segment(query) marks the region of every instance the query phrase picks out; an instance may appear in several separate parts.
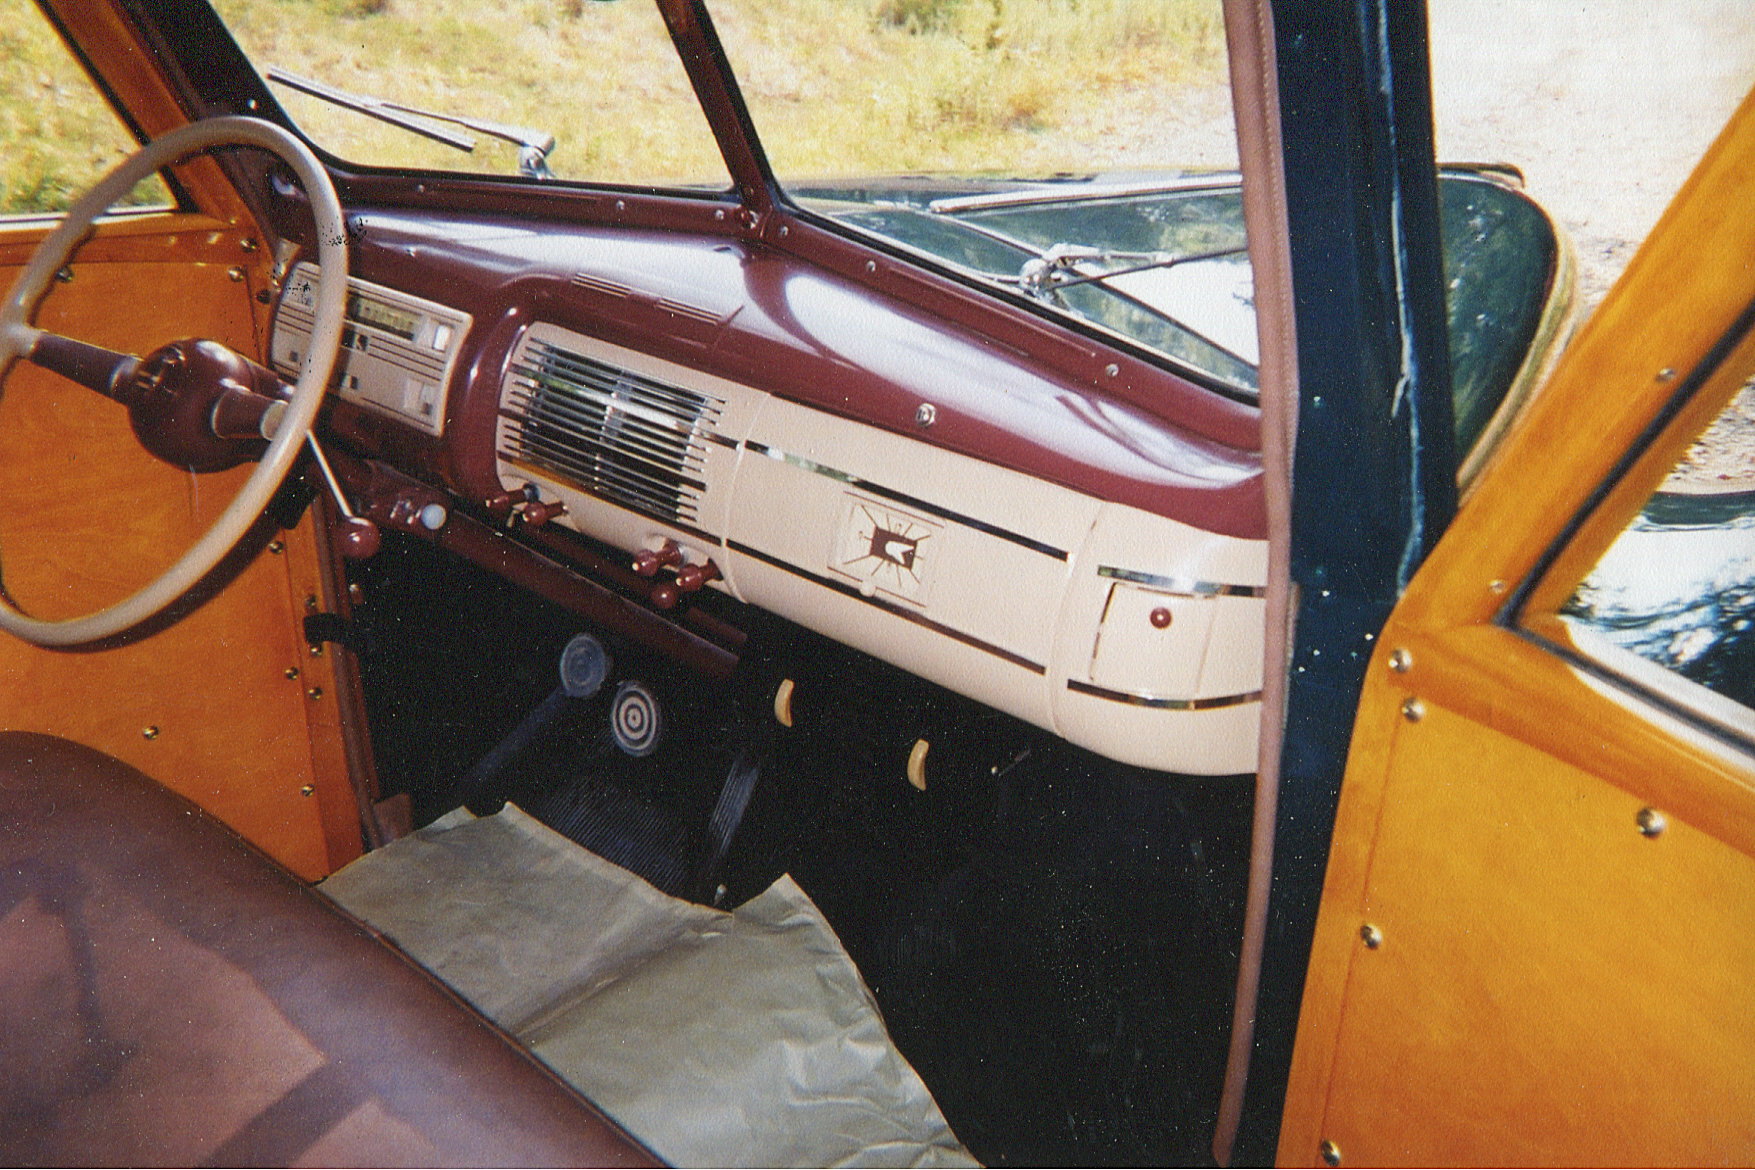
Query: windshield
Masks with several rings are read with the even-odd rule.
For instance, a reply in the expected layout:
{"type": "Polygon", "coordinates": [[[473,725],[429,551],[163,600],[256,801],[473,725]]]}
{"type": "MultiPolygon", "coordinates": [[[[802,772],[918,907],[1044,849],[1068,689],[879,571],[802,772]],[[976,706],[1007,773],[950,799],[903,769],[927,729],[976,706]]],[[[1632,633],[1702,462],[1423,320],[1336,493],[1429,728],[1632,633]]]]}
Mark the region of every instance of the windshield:
{"type": "Polygon", "coordinates": [[[787,5],[712,0],[711,11],[769,160],[782,187],[804,208],[920,252],[1155,350],[1238,389],[1252,391],[1256,384],[1253,292],[1234,177],[1215,178],[1236,168],[1221,6],[1213,0],[819,0],[800,22],[787,5]]]}
{"type": "Polygon", "coordinates": [[[712,0],[709,7],[774,171],[784,186],[804,180],[912,173],[1063,175],[1165,168],[1236,168],[1220,0],[762,0],[712,0]]]}
{"type": "MultiPolygon", "coordinates": [[[[606,3],[583,0],[425,0],[418,4],[373,0],[215,0],[215,7],[257,69],[418,111],[532,131],[555,141],[542,160],[557,179],[647,186],[727,188],[730,182],[720,153],[655,5],[641,0],[606,3]]],[[[520,145],[469,126],[414,116],[413,121],[472,144],[470,151],[315,96],[308,89],[276,78],[273,91],[299,128],[336,157],[354,164],[512,176],[533,171],[520,165],[520,145]]]]}

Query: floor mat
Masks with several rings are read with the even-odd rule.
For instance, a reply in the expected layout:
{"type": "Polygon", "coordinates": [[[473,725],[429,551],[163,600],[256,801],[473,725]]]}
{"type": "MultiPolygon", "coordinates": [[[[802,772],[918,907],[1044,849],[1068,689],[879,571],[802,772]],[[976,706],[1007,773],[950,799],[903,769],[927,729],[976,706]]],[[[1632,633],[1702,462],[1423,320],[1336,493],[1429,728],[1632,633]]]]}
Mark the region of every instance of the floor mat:
{"type": "Polygon", "coordinates": [[[919,1078],[891,1043],[871,995],[819,911],[788,877],[730,913],[675,899],[586,851],[509,804],[502,813],[479,819],[461,811],[361,859],[326,880],[321,888],[349,911],[379,929],[506,1029],[666,1159],[680,1165],[974,1166],[919,1078]]]}

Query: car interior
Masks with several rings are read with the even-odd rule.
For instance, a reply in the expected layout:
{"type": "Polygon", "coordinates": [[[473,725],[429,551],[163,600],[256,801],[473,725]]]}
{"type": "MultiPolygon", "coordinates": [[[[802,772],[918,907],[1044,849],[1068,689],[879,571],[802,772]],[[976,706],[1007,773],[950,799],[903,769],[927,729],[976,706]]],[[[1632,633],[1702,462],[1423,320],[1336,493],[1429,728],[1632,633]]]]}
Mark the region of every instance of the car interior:
{"type": "MultiPolygon", "coordinates": [[[[51,956],[12,1011],[64,1029],[0,1056],[10,1082],[34,1065],[32,1100],[7,1103],[20,1156],[63,1160],[112,1152],[216,1164],[376,1160],[392,1139],[413,1163],[671,1158],[662,1140],[607,1117],[449,991],[324,899],[322,880],[351,863],[509,808],[674,899],[728,917],[788,876],[817,908],[954,1137],[939,1153],[997,1164],[1207,1162],[1224,1072],[1243,923],[1261,703],[1268,554],[1257,403],[1235,355],[1203,365],[1161,338],[1177,322],[1137,289],[1123,311],[1096,302],[1105,267],[1163,263],[1053,251],[1069,192],[1042,181],[903,193],[778,182],[704,3],[658,3],[728,178],[708,186],[540,177],[566,153],[514,133],[519,162],[501,174],[365,158],[306,131],[324,82],[275,72],[204,2],[44,3],[19,14],[67,40],[145,150],[62,213],[0,220],[1,499],[0,680],[12,709],[0,740],[4,931],[51,956]],[[107,1032],[130,974],[107,956],[229,1004],[125,1039],[107,1032]],[[132,1098],[132,1046],[174,1043],[196,1054],[160,1062],[160,1093],[132,1098]],[[114,1119],[74,1140],[59,1109],[79,1096],[114,1119]],[[291,1064],[258,1015],[288,1019],[310,1051],[291,1064]],[[164,1123],[202,1090],[215,1094],[205,1122],[164,1123]],[[1044,292],[995,281],[1035,257],[1044,292]]],[[[1562,236],[1501,168],[1451,168],[1442,180],[1464,489],[1536,382],[1569,307],[1570,259],[1562,236]]],[[[1235,174],[1130,193],[1099,185],[1071,210],[1138,227],[1172,207],[1242,233],[1235,174]]],[[[454,894],[411,885],[412,901],[439,908],[454,894]]]]}

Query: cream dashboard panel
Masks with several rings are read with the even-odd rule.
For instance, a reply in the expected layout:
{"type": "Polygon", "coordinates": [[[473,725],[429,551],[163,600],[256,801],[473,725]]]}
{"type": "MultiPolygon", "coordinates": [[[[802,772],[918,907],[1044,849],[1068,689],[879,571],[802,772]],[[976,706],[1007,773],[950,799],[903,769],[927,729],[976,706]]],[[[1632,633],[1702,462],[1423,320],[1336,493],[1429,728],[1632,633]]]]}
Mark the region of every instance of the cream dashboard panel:
{"type": "Polygon", "coordinates": [[[515,350],[503,392],[498,467],[507,487],[528,483],[568,506],[562,523],[631,552],[675,542],[687,562],[714,561],[721,590],[1125,763],[1201,775],[1252,770],[1260,692],[1265,548],[1262,542],[1220,536],[820,411],[551,325],[532,325],[515,350]]]}

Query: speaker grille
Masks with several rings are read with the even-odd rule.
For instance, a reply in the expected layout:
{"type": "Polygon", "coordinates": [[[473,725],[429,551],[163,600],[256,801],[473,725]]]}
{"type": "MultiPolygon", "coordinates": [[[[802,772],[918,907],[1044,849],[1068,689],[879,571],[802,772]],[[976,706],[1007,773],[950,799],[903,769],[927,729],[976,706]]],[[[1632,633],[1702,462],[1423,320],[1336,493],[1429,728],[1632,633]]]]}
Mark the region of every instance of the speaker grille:
{"type": "Polygon", "coordinates": [[[501,457],[659,520],[695,525],[703,480],[707,432],[716,425],[724,406],[723,400],[645,377],[529,335],[511,366],[500,412],[508,420],[501,457]]]}

